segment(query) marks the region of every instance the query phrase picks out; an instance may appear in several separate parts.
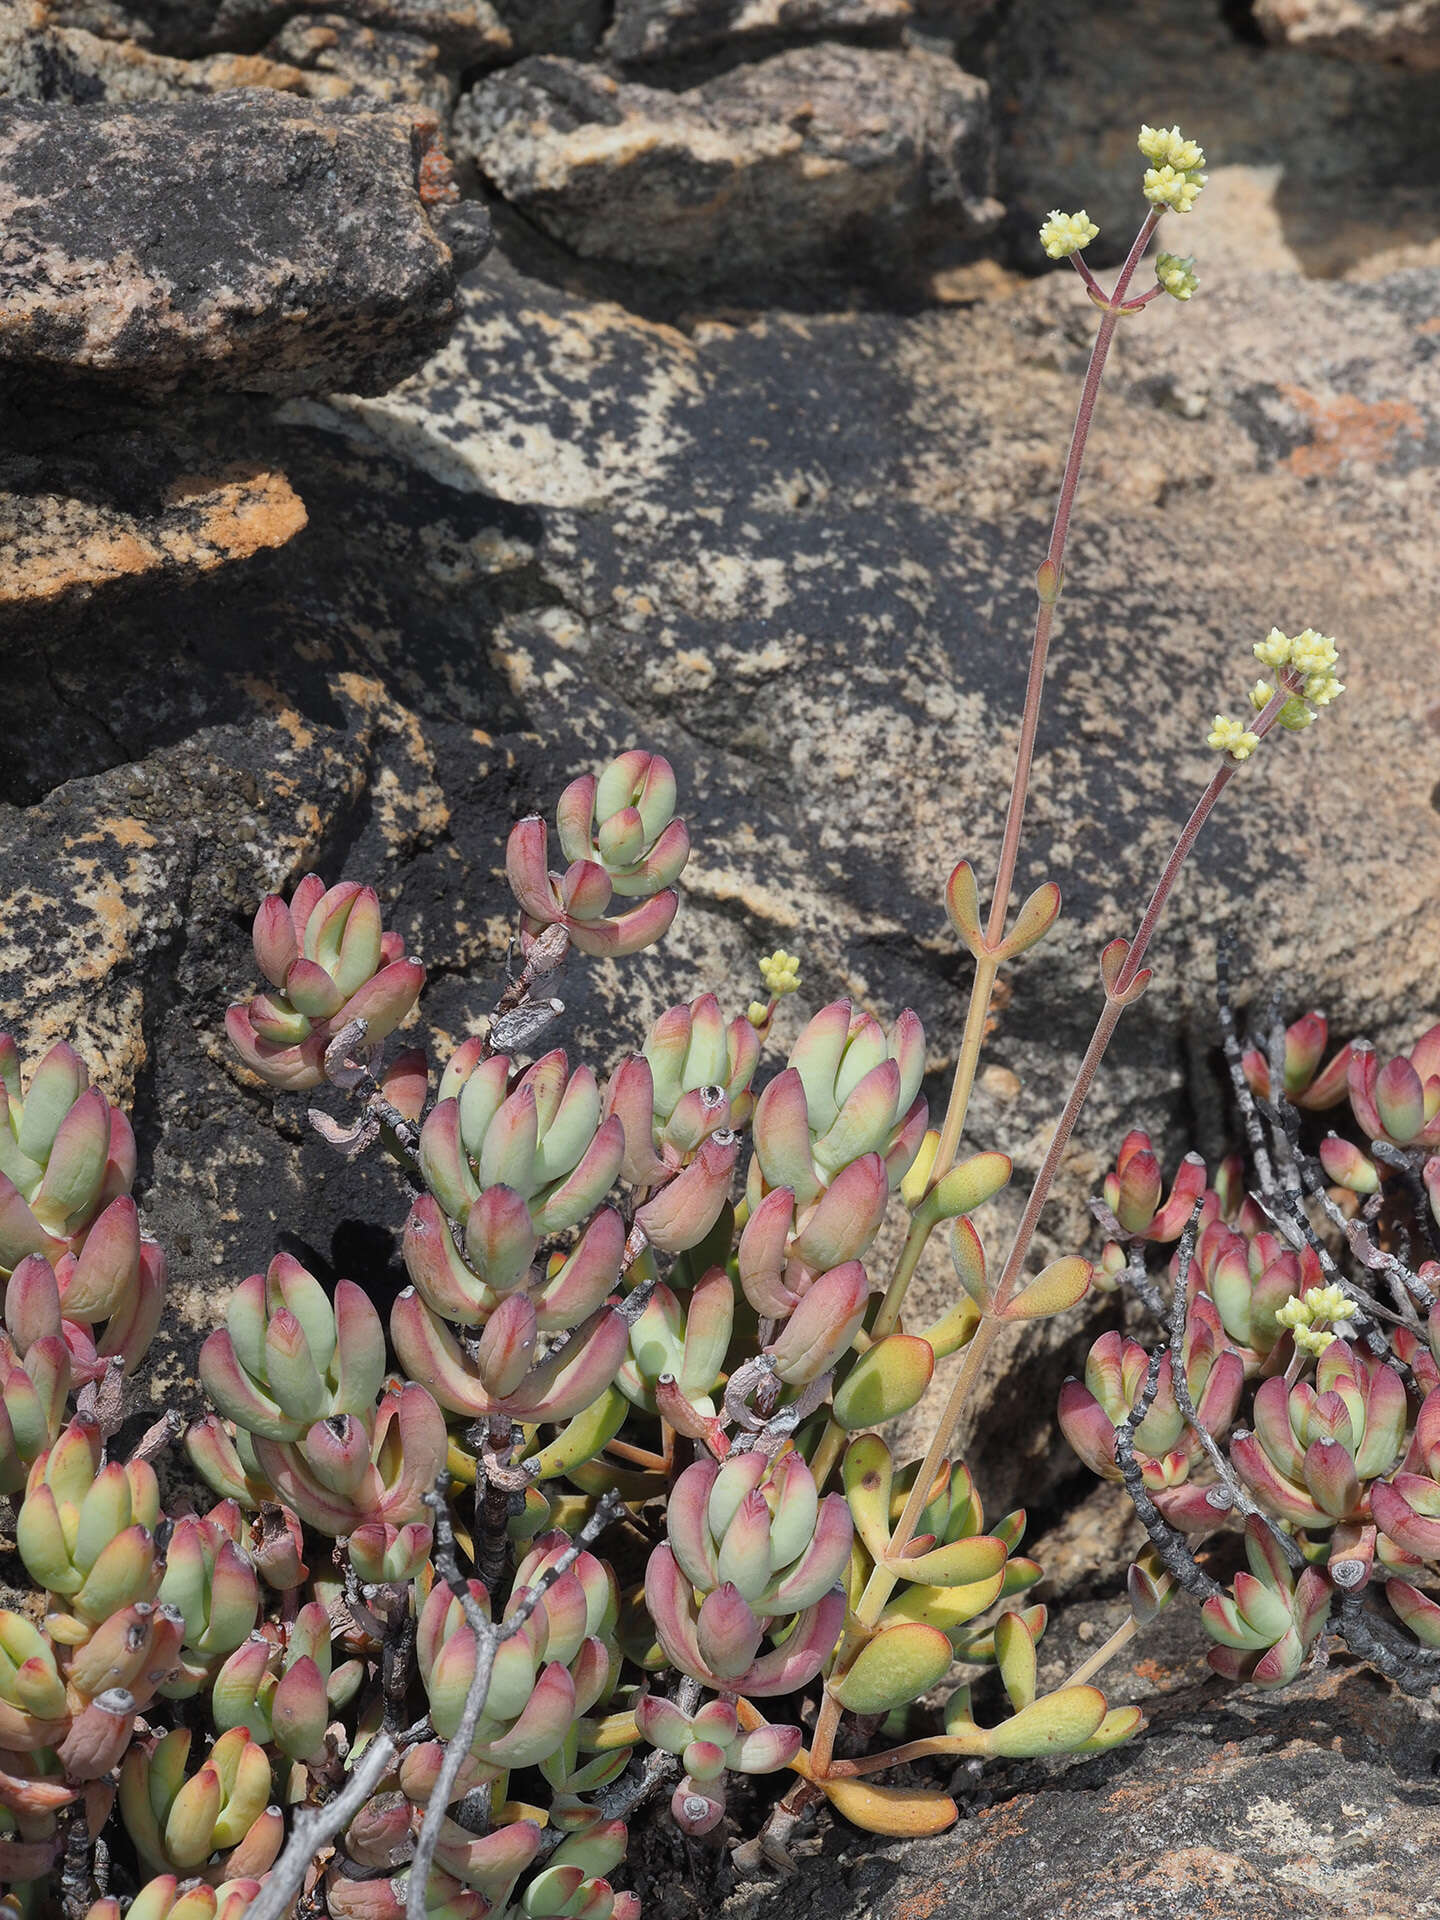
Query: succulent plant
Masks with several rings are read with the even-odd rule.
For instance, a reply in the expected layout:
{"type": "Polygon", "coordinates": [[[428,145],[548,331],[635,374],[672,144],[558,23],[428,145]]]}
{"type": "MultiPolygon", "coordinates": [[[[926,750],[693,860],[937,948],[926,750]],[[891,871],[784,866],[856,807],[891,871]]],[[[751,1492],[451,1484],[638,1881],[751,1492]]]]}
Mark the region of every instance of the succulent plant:
{"type": "MultiPolygon", "coordinates": [[[[1070,1379],[1061,1390],[1058,1415],[1065,1438],[1090,1468],[1105,1479],[1121,1479],[1115,1452],[1116,1429],[1137,1401],[1148,1368],[1148,1352],[1138,1343],[1113,1332],[1102,1335],[1091,1347],[1083,1381],[1070,1379]]],[[[1246,1369],[1239,1353],[1227,1343],[1218,1311],[1203,1293],[1193,1301],[1186,1328],[1184,1359],[1186,1380],[1200,1427],[1211,1436],[1228,1431],[1239,1404],[1246,1369]]],[[[1170,1353],[1161,1358],[1156,1395],[1133,1438],[1145,1485],[1154,1492],[1184,1483],[1201,1452],[1201,1440],[1176,1402],[1170,1353]]]]}
{"type": "Polygon", "coordinates": [[[549,872],[548,830],[539,815],[526,816],[512,828],[507,848],[507,874],[529,938],[558,926],[580,952],[596,956],[618,957],[635,953],[661,939],[673,920],[679,899],[673,888],[689,857],[689,835],[684,823],[675,817],[676,784],[671,764],[660,756],[634,751],[621,755],[598,776],[582,776],[564,790],[556,810],[561,851],[569,864],[563,874],[549,872]],[[612,915],[608,910],[614,897],[638,903],[612,915]]]}
{"type": "MultiPolygon", "coordinates": [[[[1339,1104],[1346,1096],[1352,1049],[1348,1044],[1339,1048],[1322,1068],[1322,1062],[1329,1037],[1329,1025],[1323,1013],[1312,1010],[1284,1029],[1282,1056],[1283,1097],[1304,1110],[1323,1110],[1339,1104]]],[[[1256,1046],[1243,1053],[1243,1073],[1252,1092],[1268,1099],[1271,1093],[1270,1064],[1265,1054],[1256,1046]]]]}
{"type": "Polygon", "coordinates": [[[636,1706],[635,1719],[641,1735],[654,1746],[679,1757],[684,1772],[671,1797],[671,1809],[681,1830],[696,1835],[712,1830],[725,1813],[724,1778],[728,1772],[762,1774],[776,1771],[790,1764],[804,1743],[801,1728],[769,1723],[742,1732],[735,1708],[724,1700],[712,1700],[690,1714],[663,1696],[646,1694],[636,1706]]]}
{"type": "Polygon", "coordinates": [[[332,1040],[356,1019],[366,1022],[366,1039],[373,1046],[394,1031],[414,1006],[425,979],[423,966],[404,955],[403,940],[383,928],[376,890],[347,881],[327,889],[317,875],[308,874],[299,882],[288,905],[278,893],[267,896],[256,913],[252,936],[256,965],[273,989],[229,1008],[225,1026],[232,1045],[246,1065],[272,1085],[292,1092],[319,1087],[325,1082],[325,1054],[332,1040]]]}
{"type": "Polygon", "coordinates": [[[813,1677],[833,1645],[845,1608],[839,1580],[849,1557],[852,1525],[844,1498],[834,1494],[820,1496],[805,1461],[792,1451],[773,1462],[754,1452],[735,1454],[720,1464],[697,1460],[677,1478],[666,1512],[667,1543],[653,1549],[646,1571],[646,1601],[666,1655],[679,1670],[704,1683],[757,1697],[792,1692],[813,1677]],[[762,1640],[778,1618],[800,1616],[778,1646],[762,1653],[762,1640]]]}
{"type": "Polygon", "coordinates": [[[65,1253],[79,1251],[91,1226],[110,1202],[128,1193],[136,1172],[136,1148],[129,1120],[91,1083],[85,1063],[66,1042],[56,1042],[26,1077],[14,1039],[0,1032],[0,1275],[10,1274],[28,1254],[40,1254],[53,1264],[65,1253]]]}
{"type": "Polygon", "coordinates": [[[1274,1376],[1262,1382],[1253,1399],[1254,1432],[1232,1439],[1231,1456],[1239,1476],[1266,1510],[1297,1528],[1313,1531],[1369,1520],[1369,1483],[1390,1473],[1404,1447],[1408,1410],[1403,1380],[1393,1368],[1334,1337],[1317,1359],[1314,1383],[1274,1376]]]}
{"type": "Polygon", "coordinates": [[[1207,1633],[1217,1643],[1207,1655],[1212,1669],[1233,1680],[1245,1679],[1263,1688],[1280,1687],[1295,1679],[1304,1658],[1324,1627],[1333,1593],[1323,1573],[1309,1566],[1296,1577],[1268,1529],[1253,1519],[1245,1527],[1245,1551],[1250,1571],[1236,1574],[1229,1595],[1210,1596],[1200,1609],[1207,1633]]]}
{"type": "MultiPolygon", "coordinates": [[[[613,1638],[618,1602],[613,1573],[592,1555],[584,1554],[552,1585],[519,1630],[499,1644],[484,1713],[470,1744],[470,1754],[494,1777],[507,1770],[539,1764],[561,1749],[571,1725],[608,1694],[616,1660],[613,1638]]],[[[417,1657],[436,1734],[448,1740],[458,1728],[477,1657],[477,1639],[453,1593],[437,1584],[420,1614],[417,1631],[417,1657]]],[[[563,1535],[538,1538],[516,1571],[517,1591],[543,1576],[570,1543],[563,1535]]],[[[486,1614],[490,1598],[479,1582],[470,1582],[470,1598],[486,1614]]]]}

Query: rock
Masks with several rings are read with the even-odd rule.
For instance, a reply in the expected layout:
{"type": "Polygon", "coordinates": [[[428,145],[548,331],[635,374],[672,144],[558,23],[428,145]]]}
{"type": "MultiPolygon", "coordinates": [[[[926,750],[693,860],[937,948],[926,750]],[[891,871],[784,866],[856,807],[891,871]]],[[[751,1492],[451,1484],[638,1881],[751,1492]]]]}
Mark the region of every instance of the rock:
{"type": "Polygon", "coordinates": [[[409,102],[429,110],[443,123],[453,103],[455,82],[440,70],[437,46],[408,33],[383,32],[354,22],[339,13],[313,15],[295,14],[267,46],[268,56],[333,84],[336,96],[362,95],[388,102],[409,102]]]}
{"type": "Polygon", "coordinates": [[[93,421],[78,449],[74,442],[40,452],[12,453],[0,460],[0,537],[10,558],[0,583],[0,617],[20,613],[27,618],[55,602],[86,599],[98,588],[163,576],[205,573],[283,544],[305,526],[305,509],[282,473],[216,458],[216,453],[172,433],[95,431],[93,421]]]}
{"type": "Polygon", "coordinates": [[[618,0],[605,45],[611,58],[623,64],[669,59],[756,40],[894,30],[913,15],[911,0],[618,0]]]}
{"type": "Polygon", "coordinates": [[[578,254],[677,273],[698,284],[734,284],[844,261],[851,268],[901,260],[940,231],[975,236],[993,224],[1000,210],[990,196],[988,89],[942,56],[825,44],[738,69],[679,95],[614,81],[598,70],[562,60],[530,59],[476,85],[456,110],[454,143],[514,206],[578,254]]]}
{"type": "Polygon", "coordinates": [[[84,29],[32,24],[14,16],[0,19],[0,97],[89,107],[104,102],[114,106],[216,93],[246,86],[338,98],[353,89],[326,76],[318,88],[301,69],[260,55],[220,53],[186,61],[154,53],[135,41],[104,38],[84,29]]]}
{"type": "Polygon", "coordinates": [[[134,11],[146,25],[158,50],[184,55],[221,48],[254,47],[278,31],[289,16],[307,11],[341,15],[362,26],[414,36],[439,45],[446,59],[461,67],[488,63],[514,56],[514,40],[492,0],[136,0],[134,11]]]}
{"type": "Polygon", "coordinates": [[[1103,228],[1090,259],[1118,264],[1145,211],[1134,135],[1139,123],[1178,124],[1202,143],[1212,167],[1263,169],[1288,248],[1309,276],[1367,278],[1429,259],[1440,221],[1440,135],[1433,80],[1399,67],[1346,64],[1300,48],[1285,55],[1256,49],[1226,24],[1234,9],[1194,6],[1187,0],[1114,0],[1099,9],[1087,0],[1027,0],[999,22],[986,69],[997,101],[997,190],[1011,211],[1014,258],[1032,273],[1044,264],[1034,230],[1052,207],[1086,207],[1103,228]]]}
{"type": "Polygon", "coordinates": [[[210,388],[286,393],[336,388],[376,392],[419,364],[442,342],[455,316],[455,262],[427,219],[417,179],[427,140],[411,112],[314,105],[273,93],[243,92],[128,111],[11,103],[0,106],[0,213],[6,229],[0,276],[6,314],[0,361],[11,376],[91,376],[156,393],[192,381],[210,388]]]}
{"type": "Polygon", "coordinates": [[[518,57],[543,52],[580,58],[595,49],[610,9],[610,0],[494,0],[495,10],[512,39],[513,51],[518,57]]]}
{"type": "MultiPolygon", "coordinates": [[[[1373,1674],[1348,1663],[1313,1671],[1280,1693],[1264,1694],[1205,1678],[1196,1615],[1179,1604],[1099,1681],[1112,1701],[1141,1700],[1152,1723],[1132,1744],[1095,1759],[958,1772],[962,1823],[934,1840],[878,1841],[826,1822],[796,1877],[777,1885],[740,1887],[722,1906],[725,1920],[808,1920],[820,1904],[882,1920],[1181,1920],[1348,1920],[1361,1913],[1393,1920],[1430,1920],[1434,1887],[1421,1866],[1440,1845],[1440,1796],[1433,1782],[1434,1711],[1405,1701],[1373,1674]]],[[[1048,1634],[1041,1648],[1044,1686],[1058,1684],[1066,1669],[1048,1634]]],[[[666,1904],[659,1920],[682,1911],[666,1904]]]]}
{"type": "Polygon", "coordinates": [[[1421,73],[1440,69],[1440,0],[1257,0],[1254,18],[1269,38],[1297,48],[1368,62],[1398,62],[1421,73]]]}
{"type": "MultiPolygon", "coordinates": [[[[844,992],[887,1016],[911,1004],[925,1017],[938,1104],[964,1019],[963,972],[938,902],[945,873],[962,853],[992,872],[1043,538],[1092,320],[1068,272],[995,303],[918,315],[781,316],[683,333],[524,279],[499,263],[466,286],[466,317],[444,353],[393,395],[236,420],[233,456],[286,475],[310,516],[302,534],[236,569],[150,590],[91,627],[29,623],[11,710],[0,898],[51,874],[62,796],[72,837],[118,808],[130,773],[156,782],[145,830],[177,837],[157,970],[128,949],[72,980],[53,944],[57,925],[79,953],[98,937],[94,904],[131,886],[120,852],[98,842],[82,900],[68,868],[39,889],[51,903],[0,963],[0,1025],[124,1031],[119,1057],[137,1057],[155,1231],[183,1218],[199,1254],[180,1262],[184,1285],[212,1289],[256,1269],[288,1229],[384,1292],[403,1203],[375,1165],[347,1168],[300,1134],[297,1110],[246,1090],[216,1038],[225,999],[251,982],[244,904],[304,867],[374,879],[435,980],[420,1011],[442,1054],[492,1002],[510,920],[498,872],[508,822],[617,747],[642,741],[676,759],[696,844],[678,928],[658,955],[628,967],[570,969],[559,1041],[605,1068],[665,1002],[717,985],[737,1005],[754,993],[756,956],[780,943],[802,954],[806,988],[782,1009],[780,1047],[807,1011],[844,992]],[[259,782],[268,806],[193,832],[184,784],[197,764],[217,793],[259,782]]],[[[1338,634],[1350,691],[1333,716],[1253,762],[1204,837],[1160,933],[1155,987],[1120,1032],[1066,1164],[1037,1258],[1093,1244],[1083,1202],[1129,1125],[1215,1156],[1230,1140],[1213,1068],[1212,942],[1229,925],[1253,992],[1327,1007],[1342,1030],[1408,1040],[1433,1016],[1440,826],[1433,801],[1432,638],[1412,610],[1440,588],[1433,541],[1440,434],[1433,374],[1434,270],[1364,286],[1320,285],[1227,258],[1214,239],[1204,301],[1149,309],[1121,338],[1082,486],[1019,885],[1059,878],[1067,908],[1054,936],[1015,967],[972,1110],[969,1143],[1012,1151],[1023,1189],[1098,1010],[1096,950],[1133,921],[1211,760],[1202,739],[1214,710],[1243,700],[1251,642],[1276,621],[1338,634]]],[[[991,1511],[1043,1501],[1075,1467],[1053,1436],[1051,1397],[1111,1307],[1045,1324],[977,1397],[973,1461],[991,1511]]],[[[915,1292],[917,1315],[949,1302],[955,1282],[938,1247],[915,1292]]],[[[998,1252],[1017,1202],[1007,1195],[982,1225],[998,1252]]]]}

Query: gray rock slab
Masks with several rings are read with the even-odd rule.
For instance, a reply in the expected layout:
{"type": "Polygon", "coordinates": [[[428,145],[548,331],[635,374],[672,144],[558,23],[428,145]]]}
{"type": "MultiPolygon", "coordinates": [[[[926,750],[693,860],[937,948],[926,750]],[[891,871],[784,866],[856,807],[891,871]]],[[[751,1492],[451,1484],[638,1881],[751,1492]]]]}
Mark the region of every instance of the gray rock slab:
{"type": "Polygon", "coordinates": [[[622,64],[670,59],[766,39],[894,30],[914,15],[910,0],[618,0],[604,46],[611,57],[622,64]]]}
{"type": "Polygon", "coordinates": [[[823,43],[733,70],[679,94],[614,80],[597,68],[555,59],[531,59],[481,81],[459,104],[452,133],[457,154],[473,160],[499,193],[549,234],[584,257],[664,270],[699,285],[751,284],[812,266],[897,264],[942,232],[951,242],[987,232],[1001,212],[991,193],[991,137],[988,88],[945,56],[823,43]]]}
{"type": "Polygon", "coordinates": [[[33,377],[88,376],[156,393],[189,381],[220,389],[283,393],[353,387],[376,392],[423,362],[445,338],[455,316],[455,263],[419,198],[419,166],[428,143],[410,110],[313,104],[273,92],[244,90],[207,98],[86,112],[25,101],[0,102],[0,371],[33,377]]]}

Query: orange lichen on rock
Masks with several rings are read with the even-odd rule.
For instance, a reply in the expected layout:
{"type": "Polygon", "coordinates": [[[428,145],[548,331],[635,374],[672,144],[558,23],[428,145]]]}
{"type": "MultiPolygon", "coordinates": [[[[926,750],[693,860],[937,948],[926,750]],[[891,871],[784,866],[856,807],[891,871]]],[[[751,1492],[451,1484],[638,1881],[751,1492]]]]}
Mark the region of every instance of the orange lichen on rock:
{"type": "Polygon", "coordinates": [[[1372,465],[1385,464],[1394,457],[1401,433],[1418,440],[1424,436],[1424,422],[1417,408],[1407,401],[1366,402],[1354,395],[1318,396],[1300,387],[1286,385],[1278,391],[1313,424],[1312,441],[1291,451],[1285,463],[1299,477],[1310,478],[1334,474],[1348,461],[1372,465]]]}

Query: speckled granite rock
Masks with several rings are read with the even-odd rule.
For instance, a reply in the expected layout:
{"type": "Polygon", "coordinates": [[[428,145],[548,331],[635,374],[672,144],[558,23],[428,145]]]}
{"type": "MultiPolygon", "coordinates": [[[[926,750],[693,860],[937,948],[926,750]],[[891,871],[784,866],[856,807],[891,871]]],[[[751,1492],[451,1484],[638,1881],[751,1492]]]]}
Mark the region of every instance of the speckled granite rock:
{"type": "Polygon", "coordinates": [[[93,430],[80,440],[36,451],[8,453],[0,462],[0,538],[7,558],[0,580],[0,617],[30,618],[52,604],[86,599],[97,590],[153,577],[207,572],[283,544],[305,525],[305,509],[282,473],[225,458],[172,432],[93,430]]]}
{"type": "Polygon", "coordinates": [[[338,13],[293,16],[267,46],[266,55],[305,73],[305,90],[315,97],[369,97],[388,102],[409,102],[433,112],[442,123],[453,103],[458,82],[441,70],[436,45],[412,34],[381,31],[352,21],[338,13]]]}
{"type": "Polygon", "coordinates": [[[1363,61],[1397,62],[1423,73],[1440,69],[1440,0],[1256,0],[1255,17],[1268,36],[1293,46],[1363,61]]]}
{"type": "Polygon", "coordinates": [[[157,53],[133,38],[120,39],[46,21],[38,6],[27,20],[19,9],[0,17],[0,96],[84,106],[126,105],[232,91],[238,88],[266,88],[318,100],[350,99],[413,104],[441,118],[448,115],[457,82],[440,70],[436,47],[413,36],[378,32],[335,15],[295,16],[260,53],[219,52],[185,60],[157,53]]]}
{"type": "Polygon", "coordinates": [[[896,28],[914,15],[911,0],[618,0],[604,46],[611,57],[622,64],[664,60],[724,46],[741,46],[750,41],[829,34],[841,35],[896,28]]]}
{"type": "Polygon", "coordinates": [[[418,169],[429,140],[408,110],[365,110],[300,102],[274,92],[243,92],[128,111],[99,108],[86,113],[24,101],[0,102],[0,294],[5,312],[0,367],[46,376],[88,374],[154,392],[192,381],[216,388],[284,393],[341,387],[376,392],[424,360],[444,340],[455,316],[455,266],[420,202],[418,169]]]}
{"type": "MultiPolygon", "coordinates": [[[[76,26],[53,24],[43,6],[17,6],[0,16],[0,97],[83,106],[127,104],[223,91],[239,87],[261,87],[297,93],[314,90],[306,75],[294,67],[257,54],[221,53],[186,62],[155,53],[133,39],[116,40],[76,26]]],[[[338,95],[347,90],[331,81],[331,90],[338,95]]]]}
{"type": "Polygon", "coordinates": [[[733,70],[680,94],[615,81],[596,68],[554,59],[532,59],[482,81],[461,102],[454,121],[454,143],[513,205],[581,256],[667,270],[699,285],[765,281],[843,259],[851,267],[901,261],[942,232],[950,239],[986,232],[1001,212],[991,195],[988,88],[943,56],[824,44],[733,70]]]}
{"type": "MultiPolygon", "coordinates": [[[[135,0],[129,12],[140,21],[159,51],[188,55],[224,47],[253,48],[281,28],[288,16],[305,11],[343,15],[359,25],[417,36],[440,46],[447,59],[461,65],[486,64],[515,55],[514,39],[502,16],[502,9],[490,0],[135,0]]],[[[512,5],[525,5],[527,0],[509,0],[512,5]]]]}
{"type": "MultiPolygon", "coordinates": [[[[521,279],[497,264],[466,286],[466,320],[447,351],[393,397],[236,422],[235,455],[286,474],[310,515],[303,533],[225,576],[167,586],[68,633],[29,626],[13,699],[0,898],[30,889],[45,903],[10,924],[0,1017],[45,1034],[75,1020],[141,1089],[149,1207],[162,1238],[183,1219],[194,1250],[178,1267],[194,1296],[254,1269],[286,1229],[384,1291],[399,1200],[381,1170],[345,1168],[238,1080],[215,1039],[224,998],[250,980],[243,907],[268,885],[307,866],[376,876],[409,943],[437,974],[421,1012],[444,1049],[490,1004],[509,926],[498,872],[507,822],[617,745],[643,740],[677,760],[697,847],[676,935],[641,964],[566,974],[563,1042],[607,1060],[664,1002],[717,982],[748,998],[756,954],[781,942],[805,956],[804,1010],[842,992],[886,1014],[913,1003],[926,1017],[937,1098],[961,1028],[963,974],[937,898],[945,871],[962,852],[989,870],[1021,691],[1032,572],[1091,320],[1068,275],[969,311],[759,321],[683,334],[521,279]],[[68,969],[96,938],[93,899],[129,898],[135,855],[102,836],[80,904],[61,840],[124,811],[128,780],[145,780],[164,885],[77,983],[68,969]],[[216,791],[264,794],[226,823],[197,828],[178,798],[197,764],[216,791]]],[[[1246,977],[1385,1037],[1413,1034],[1433,1010],[1440,898],[1432,637],[1412,611],[1439,590],[1432,272],[1358,288],[1254,277],[1210,235],[1206,308],[1150,310],[1122,340],[1080,506],[1021,884],[1060,877],[1067,910],[1055,937],[1017,968],[974,1103],[971,1138],[1032,1167],[1096,1008],[1095,949],[1128,924],[1208,763],[1202,733],[1215,706],[1241,697],[1250,642],[1273,621],[1310,621],[1342,637],[1350,694],[1327,724],[1263,757],[1204,842],[1157,948],[1158,981],[1103,1074],[1046,1224],[1053,1249],[1085,1243],[1084,1197],[1127,1124],[1217,1151],[1226,1136],[1213,1071],[1209,962],[1216,931],[1238,928],[1246,977]]],[[[974,1457],[995,1508],[1040,1497],[1072,1468],[1040,1417],[1085,1328],[1047,1322],[1019,1369],[991,1387],[974,1457]]],[[[941,1255],[920,1282],[925,1306],[951,1292],[941,1255]]]]}

